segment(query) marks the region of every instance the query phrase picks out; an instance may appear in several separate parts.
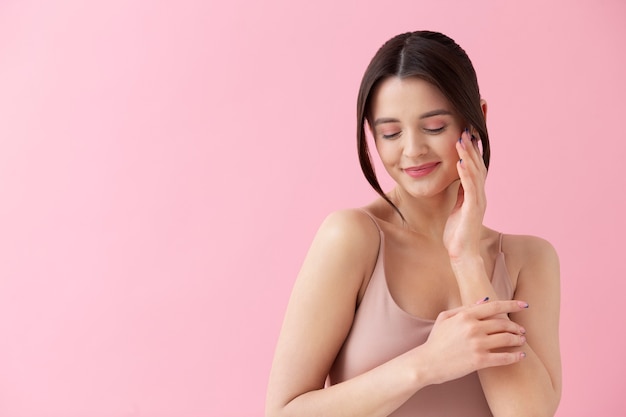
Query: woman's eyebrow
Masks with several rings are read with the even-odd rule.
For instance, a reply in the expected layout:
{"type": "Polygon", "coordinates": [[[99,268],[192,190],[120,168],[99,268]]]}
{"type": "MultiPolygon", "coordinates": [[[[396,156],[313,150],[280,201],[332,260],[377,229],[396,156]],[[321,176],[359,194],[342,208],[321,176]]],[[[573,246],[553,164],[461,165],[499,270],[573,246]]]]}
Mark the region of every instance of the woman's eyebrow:
{"type": "Polygon", "coordinates": [[[398,119],[390,118],[379,118],[374,121],[374,126],[377,126],[381,124],[388,123],[398,123],[399,121],[398,119]]]}
{"type": "MultiPolygon", "coordinates": [[[[444,115],[452,115],[451,111],[444,109],[437,109],[425,113],[419,116],[420,120],[435,116],[444,115]]],[[[379,118],[375,120],[373,125],[376,126],[387,123],[398,123],[400,120],[393,118],[379,118]]]]}
{"type": "Polygon", "coordinates": [[[444,109],[439,109],[431,111],[430,111],[421,115],[419,118],[422,119],[440,115],[452,115],[452,112],[449,111],[444,109]]]}

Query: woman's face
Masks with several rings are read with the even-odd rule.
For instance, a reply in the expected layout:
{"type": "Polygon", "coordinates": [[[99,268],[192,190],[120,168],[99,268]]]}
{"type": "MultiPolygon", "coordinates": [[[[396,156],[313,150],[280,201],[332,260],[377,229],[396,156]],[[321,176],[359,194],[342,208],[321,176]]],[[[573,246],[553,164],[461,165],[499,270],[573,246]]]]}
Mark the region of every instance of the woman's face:
{"type": "Polygon", "coordinates": [[[403,78],[392,77],[383,81],[372,94],[371,126],[378,152],[387,171],[403,191],[415,197],[433,196],[445,190],[459,178],[456,166],[459,159],[455,146],[464,128],[457,114],[439,89],[426,81],[416,77],[403,78]]]}

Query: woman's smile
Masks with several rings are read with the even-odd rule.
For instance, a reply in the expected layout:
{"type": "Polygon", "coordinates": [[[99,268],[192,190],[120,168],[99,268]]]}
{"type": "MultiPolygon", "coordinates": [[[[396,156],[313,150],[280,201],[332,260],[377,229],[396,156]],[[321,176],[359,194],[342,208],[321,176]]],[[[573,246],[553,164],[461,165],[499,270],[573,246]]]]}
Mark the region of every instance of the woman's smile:
{"type": "Polygon", "coordinates": [[[372,96],[372,116],[374,126],[372,130],[378,152],[384,167],[400,188],[414,197],[427,197],[442,193],[459,177],[456,164],[459,159],[456,144],[461,134],[463,124],[447,99],[435,85],[416,77],[390,77],[381,82],[372,96]]]}
{"type": "Polygon", "coordinates": [[[432,163],[427,163],[417,166],[408,167],[402,169],[406,174],[413,178],[418,178],[423,177],[429,174],[439,167],[440,162],[430,162],[432,163]]]}

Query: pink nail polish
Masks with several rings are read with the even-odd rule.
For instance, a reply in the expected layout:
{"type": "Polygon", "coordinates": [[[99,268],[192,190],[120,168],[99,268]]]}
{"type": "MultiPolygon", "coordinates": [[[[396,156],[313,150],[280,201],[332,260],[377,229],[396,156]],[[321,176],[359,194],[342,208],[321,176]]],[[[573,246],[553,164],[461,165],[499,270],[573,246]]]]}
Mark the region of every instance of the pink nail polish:
{"type": "Polygon", "coordinates": [[[518,304],[521,308],[528,308],[529,306],[529,304],[525,302],[519,301],[518,304]]]}

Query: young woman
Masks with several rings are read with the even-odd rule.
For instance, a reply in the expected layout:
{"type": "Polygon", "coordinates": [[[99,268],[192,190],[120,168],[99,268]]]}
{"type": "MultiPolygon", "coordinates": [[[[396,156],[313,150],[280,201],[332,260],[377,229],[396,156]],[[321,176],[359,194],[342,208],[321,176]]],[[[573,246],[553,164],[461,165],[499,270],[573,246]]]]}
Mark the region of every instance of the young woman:
{"type": "Polygon", "coordinates": [[[532,236],[504,235],[482,225],[486,204],[484,185],[490,153],[486,121],[487,104],[481,99],[474,69],[465,52],[451,39],[440,33],[423,31],[398,35],[381,47],[367,68],[360,87],[357,110],[358,148],[363,174],[381,197],[364,208],[335,212],[326,219],[318,231],[295,284],[282,329],[269,382],[266,410],[267,417],[348,416],[446,416],[513,416],[526,417],[553,416],[560,400],[561,376],[558,331],[559,309],[559,265],[556,253],[548,242],[532,236]],[[386,194],[380,187],[370,161],[366,133],[369,129],[382,163],[397,185],[386,194]]]}

